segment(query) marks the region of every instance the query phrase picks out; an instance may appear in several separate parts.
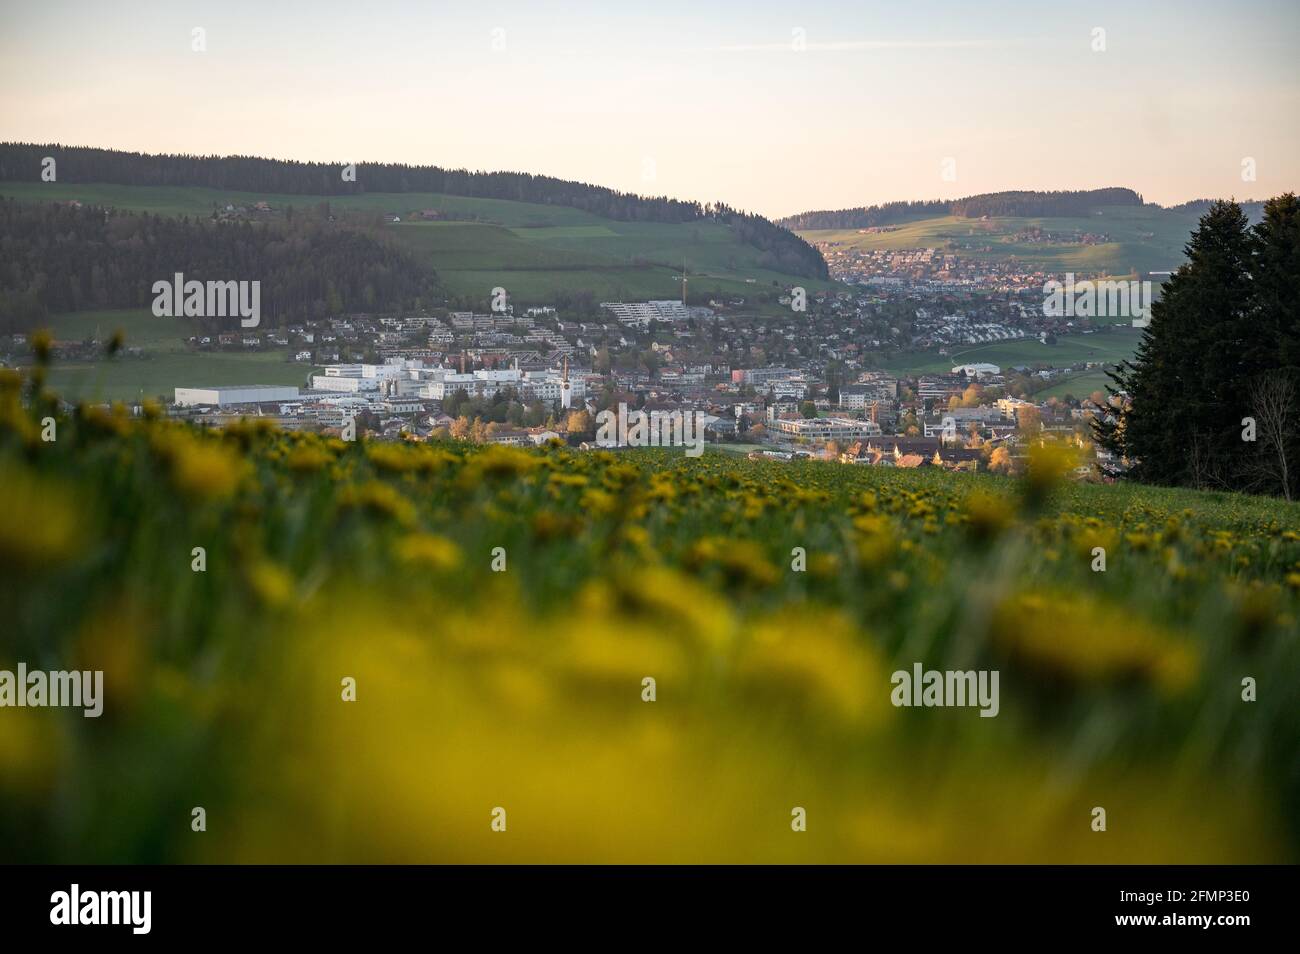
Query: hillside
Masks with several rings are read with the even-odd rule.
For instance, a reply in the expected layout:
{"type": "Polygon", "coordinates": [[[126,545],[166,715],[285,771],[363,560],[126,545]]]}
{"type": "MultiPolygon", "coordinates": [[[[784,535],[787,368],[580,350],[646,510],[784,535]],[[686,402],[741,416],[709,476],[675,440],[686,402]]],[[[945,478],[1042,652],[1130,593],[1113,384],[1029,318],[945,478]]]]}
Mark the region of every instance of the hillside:
{"type": "MultiPolygon", "coordinates": [[[[1170,207],[1143,202],[1141,196],[1128,188],[1065,192],[1006,192],[972,196],[960,199],[886,203],[878,206],[801,213],[777,221],[818,247],[837,246],[867,251],[930,248],[968,258],[1018,262],[1035,269],[1060,273],[1068,271],[1114,275],[1171,271],[1184,261],[1183,247],[1211,200],[1197,200],[1170,207]]],[[[1252,222],[1260,218],[1263,202],[1246,200],[1240,204],[1252,222]]]]}
{"type": "Polygon", "coordinates": [[[276,210],[312,208],[326,201],[335,213],[398,214],[404,221],[386,226],[395,243],[433,271],[450,296],[475,300],[484,309],[493,287],[504,286],[519,303],[549,303],[557,291],[588,294],[596,300],[637,300],[680,297],[680,273],[685,262],[691,297],[711,295],[751,296],[796,284],[813,290],[831,287],[829,282],[769,269],[760,250],[737,240],[732,227],[709,220],[682,224],[616,221],[567,207],[429,193],[371,194],[339,197],[240,192],[176,186],[148,187],[0,182],[0,196],[29,201],[75,201],[164,215],[207,216],[229,204],[250,208],[262,200],[276,210]],[[430,209],[447,218],[431,221],[408,221],[407,214],[430,209]]]}
{"type": "Polygon", "coordinates": [[[0,375],[0,480],[9,516],[0,526],[0,599],[9,610],[0,660],[70,660],[105,673],[105,718],[87,719],[76,709],[10,709],[0,724],[0,838],[13,862],[392,862],[485,861],[1294,862],[1300,809],[1292,690],[1300,674],[1293,624],[1300,609],[1300,506],[1244,496],[1059,483],[1069,461],[1045,451],[1022,486],[1002,478],[648,451],[619,454],[470,446],[349,443],[247,423],[218,434],[91,407],[58,420],[58,442],[39,440],[47,399],[19,406],[32,381],[0,375]],[[915,669],[1000,672],[996,708],[899,707],[891,674],[915,669]],[[188,818],[198,803],[220,837],[193,837],[188,818]],[[488,829],[492,805],[509,811],[509,838],[488,829]],[[807,809],[807,833],[791,836],[792,805],[807,809]],[[1110,813],[1104,837],[1088,826],[1095,805],[1110,813]],[[1242,676],[1258,680],[1258,702],[1241,701],[1242,676]],[[1095,572],[1095,547],[1108,553],[1107,571],[1095,572]]]}
{"type": "Polygon", "coordinates": [[[258,284],[256,325],[280,325],[346,309],[391,311],[434,304],[440,295],[435,275],[371,231],[344,227],[320,217],[301,216],[278,227],[268,222],[220,221],[152,215],[92,205],[21,202],[0,197],[0,236],[6,257],[0,276],[0,333],[30,330],[53,313],[91,309],[147,307],[154,303],[154,283],[181,273],[196,281],[221,281],[235,277],[258,284]]]}
{"type": "Polygon", "coordinates": [[[1111,275],[1171,271],[1183,263],[1183,247],[1197,223],[1197,214],[1176,212],[1155,206],[1099,207],[1086,217],[998,216],[978,220],[945,214],[909,221],[884,231],[862,232],[856,228],[802,230],[800,236],[817,245],[832,243],[861,250],[931,248],[968,258],[1018,262],[1035,269],[1056,273],[1073,272],[1111,275]]]}
{"type": "Polygon", "coordinates": [[[271,220],[291,207],[301,210],[327,203],[332,211],[403,219],[391,230],[395,241],[439,274],[451,295],[485,300],[494,286],[504,286],[523,302],[542,302],[560,289],[604,299],[679,297],[681,269],[686,268],[692,294],[745,294],[793,284],[825,288],[826,264],[815,250],[783,227],[726,206],[632,195],[586,184],[517,173],[485,173],[383,164],[356,164],[356,182],[343,180],[339,164],[301,163],[245,157],[150,156],[78,147],[0,143],[0,194],[25,200],[71,201],[163,214],[208,216],[228,205],[249,208],[262,201],[272,206],[271,220]],[[57,181],[41,182],[41,156],[57,158],[57,181]]]}
{"type": "Polygon", "coordinates": [[[1041,192],[1017,191],[983,194],[952,200],[898,201],[875,206],[838,210],[825,210],[802,213],[779,220],[779,224],[798,231],[834,229],[853,229],[895,224],[948,215],[964,218],[999,217],[1086,216],[1098,208],[1142,205],[1142,198],[1130,189],[1111,188],[1098,190],[1041,192]]]}

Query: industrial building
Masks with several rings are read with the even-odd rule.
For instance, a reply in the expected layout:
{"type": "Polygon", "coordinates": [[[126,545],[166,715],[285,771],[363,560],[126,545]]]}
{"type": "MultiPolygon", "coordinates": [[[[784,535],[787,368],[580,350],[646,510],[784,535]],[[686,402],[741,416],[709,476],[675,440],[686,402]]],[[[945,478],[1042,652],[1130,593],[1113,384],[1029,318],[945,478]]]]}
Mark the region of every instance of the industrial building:
{"type": "Polygon", "coordinates": [[[176,388],[174,394],[175,404],[179,406],[221,406],[298,400],[299,396],[299,388],[291,386],[253,385],[237,386],[196,387],[176,388]]]}

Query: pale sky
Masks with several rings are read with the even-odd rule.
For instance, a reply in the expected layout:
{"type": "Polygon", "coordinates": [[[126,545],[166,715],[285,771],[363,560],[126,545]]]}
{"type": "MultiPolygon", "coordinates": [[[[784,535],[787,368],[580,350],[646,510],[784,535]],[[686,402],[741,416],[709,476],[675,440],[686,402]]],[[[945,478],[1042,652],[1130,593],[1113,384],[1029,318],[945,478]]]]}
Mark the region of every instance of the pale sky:
{"type": "Polygon", "coordinates": [[[1198,197],[1264,197],[1300,188],[1300,2],[1221,2],[840,2],[650,2],[491,2],[164,0],[0,2],[0,140],[49,141],[151,152],[234,153],[320,161],[385,161],[542,173],[644,193],[727,203],[774,217],[800,211],[1015,189],[1071,189],[1128,186],[1165,205],[1198,197]],[[205,30],[206,52],[191,50],[195,27],[205,30]],[[1254,159],[1257,181],[1241,179],[1245,158],[1254,159]],[[943,179],[944,159],[955,159],[956,181],[943,179]],[[1094,28],[1104,29],[1104,51],[1094,52],[1094,28]]]}

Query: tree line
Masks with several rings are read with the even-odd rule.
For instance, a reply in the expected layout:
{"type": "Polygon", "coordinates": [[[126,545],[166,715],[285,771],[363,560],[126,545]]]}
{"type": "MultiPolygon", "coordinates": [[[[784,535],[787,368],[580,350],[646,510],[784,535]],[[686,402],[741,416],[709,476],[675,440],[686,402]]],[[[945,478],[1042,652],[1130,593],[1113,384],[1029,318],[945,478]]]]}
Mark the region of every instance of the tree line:
{"type": "Polygon", "coordinates": [[[1140,206],[1144,202],[1139,194],[1128,188],[1106,188],[1095,190],[1067,191],[1011,191],[978,195],[952,200],[901,201],[851,209],[811,211],[778,220],[778,224],[793,230],[867,228],[897,224],[945,215],[972,218],[985,216],[1030,217],[1074,217],[1090,215],[1095,209],[1112,206],[1140,206]]]}
{"type": "Polygon", "coordinates": [[[44,157],[55,158],[58,183],[109,183],[136,186],[189,186],[257,193],[322,196],[424,192],[572,207],[616,221],[671,223],[718,221],[731,227],[739,240],[764,252],[763,265],[800,276],[826,279],[829,270],[819,252],[797,236],[762,217],[738,211],[722,203],[704,204],[661,196],[644,196],[580,182],[518,172],[486,172],[392,163],[354,163],[355,175],[343,176],[344,164],[279,160],[247,156],[154,155],[85,147],[7,142],[0,144],[0,181],[39,181],[44,157]]]}
{"type": "Polygon", "coordinates": [[[1133,360],[1111,373],[1110,400],[1094,427],[1099,443],[1127,462],[1126,476],[1149,483],[1277,494],[1293,500],[1300,487],[1300,204],[1291,193],[1266,201],[1260,222],[1253,227],[1237,202],[1213,202],[1186,245],[1187,262],[1165,283],[1133,360]]]}
{"type": "Polygon", "coordinates": [[[272,325],[345,311],[390,311],[434,303],[439,289],[432,273],[397,249],[358,230],[301,217],[290,226],[217,222],[134,213],[77,204],[27,203],[0,198],[0,332],[28,330],[53,313],[89,309],[150,307],[154,300],[153,284],[183,273],[187,281],[261,281],[261,322],[272,325]]]}

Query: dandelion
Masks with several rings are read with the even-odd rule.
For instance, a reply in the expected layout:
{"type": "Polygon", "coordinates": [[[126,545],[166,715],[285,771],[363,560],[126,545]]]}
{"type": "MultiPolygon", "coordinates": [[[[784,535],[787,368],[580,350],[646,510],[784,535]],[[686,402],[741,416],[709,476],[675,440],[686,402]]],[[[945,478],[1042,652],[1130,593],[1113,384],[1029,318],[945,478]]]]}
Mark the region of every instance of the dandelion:
{"type": "Polygon", "coordinates": [[[413,504],[393,487],[378,481],[369,481],[364,483],[347,487],[338,496],[338,503],[342,510],[360,510],[376,516],[390,518],[400,526],[411,526],[415,520],[415,509],[413,504]]]}
{"type": "Polygon", "coordinates": [[[16,796],[30,796],[47,791],[54,786],[62,753],[63,736],[48,719],[43,719],[37,710],[16,708],[4,710],[4,718],[0,718],[0,792],[16,796]]]}
{"type": "Polygon", "coordinates": [[[0,522],[0,566],[27,570],[44,569],[76,558],[85,540],[86,513],[71,489],[61,481],[37,476],[29,471],[0,463],[0,487],[4,490],[5,516],[0,522]]]}
{"type": "Polygon", "coordinates": [[[1111,681],[1135,677],[1152,682],[1167,692],[1184,691],[1196,678],[1199,658],[1193,648],[1157,626],[1120,609],[1064,594],[1024,593],[1002,601],[995,610],[991,626],[994,643],[1014,661],[1078,682],[1111,681]]]}
{"type": "Polygon", "coordinates": [[[462,556],[460,549],[456,544],[444,537],[429,533],[416,533],[403,538],[397,545],[397,556],[405,563],[425,566],[438,571],[445,571],[455,569],[461,564],[462,556]]]}
{"type": "Polygon", "coordinates": [[[882,664],[847,617],[841,613],[810,606],[793,607],[757,622],[736,664],[737,675],[745,684],[806,710],[824,712],[846,722],[855,723],[883,714],[885,693],[878,687],[888,685],[882,664]]]}
{"type": "Polygon", "coordinates": [[[780,578],[780,573],[754,541],[707,537],[696,542],[686,555],[687,566],[701,567],[712,564],[720,567],[731,582],[761,587],[774,585],[780,578]]]}
{"type": "Polygon", "coordinates": [[[1012,510],[1003,499],[983,492],[978,492],[971,495],[966,502],[965,515],[968,535],[976,544],[987,544],[1002,534],[1012,523],[1012,510]]]}
{"type": "Polygon", "coordinates": [[[617,497],[603,490],[595,488],[590,488],[581,495],[580,504],[583,509],[593,514],[602,515],[613,513],[617,507],[617,497]]]}
{"type": "Polygon", "coordinates": [[[1031,512],[1041,506],[1050,494],[1078,463],[1078,455],[1071,447],[1054,444],[1038,444],[1029,448],[1026,475],[1023,482],[1024,501],[1031,512]]]}
{"type": "Polygon", "coordinates": [[[292,473],[305,474],[318,472],[334,461],[334,455],[323,447],[315,444],[302,444],[289,451],[285,458],[285,465],[292,473]]]}
{"type": "Polygon", "coordinates": [[[417,469],[420,463],[419,457],[404,446],[395,444],[376,443],[366,445],[366,456],[375,467],[382,472],[397,474],[406,473],[417,469]]]}
{"type": "Polygon", "coordinates": [[[232,495],[247,470],[245,463],[238,454],[215,441],[195,438],[175,429],[169,436],[158,439],[154,447],[170,460],[173,482],[184,495],[195,500],[220,500],[232,495]]]}
{"type": "Polygon", "coordinates": [[[293,579],[285,569],[268,559],[260,558],[250,562],[245,573],[245,577],[251,591],[260,602],[270,608],[284,608],[293,600],[294,588],[293,579]]]}
{"type": "Polygon", "coordinates": [[[48,329],[39,329],[30,335],[30,343],[37,365],[44,366],[49,364],[52,356],[53,340],[51,333],[48,329]]]}

